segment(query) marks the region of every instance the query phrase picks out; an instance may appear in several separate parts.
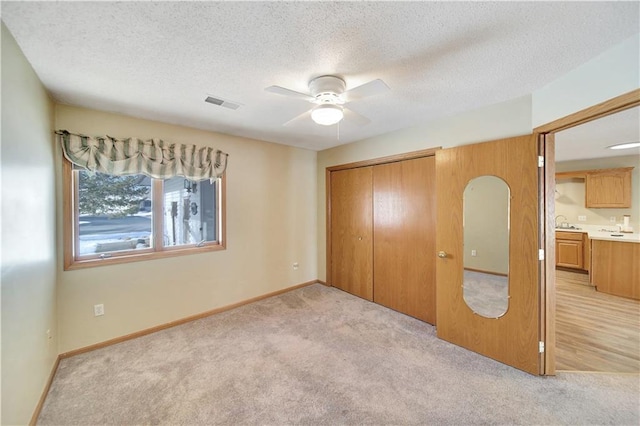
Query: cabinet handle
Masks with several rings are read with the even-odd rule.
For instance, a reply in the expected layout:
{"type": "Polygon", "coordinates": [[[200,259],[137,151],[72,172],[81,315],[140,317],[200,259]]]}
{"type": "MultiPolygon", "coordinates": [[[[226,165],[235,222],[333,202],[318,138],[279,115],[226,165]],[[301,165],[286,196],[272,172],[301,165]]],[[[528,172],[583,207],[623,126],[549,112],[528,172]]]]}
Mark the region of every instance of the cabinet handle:
{"type": "Polygon", "coordinates": [[[358,240],[361,241],[363,240],[363,237],[358,237],[358,240]]]}
{"type": "Polygon", "coordinates": [[[439,251],[438,253],[438,257],[442,258],[446,258],[448,256],[446,252],[444,251],[439,251]]]}

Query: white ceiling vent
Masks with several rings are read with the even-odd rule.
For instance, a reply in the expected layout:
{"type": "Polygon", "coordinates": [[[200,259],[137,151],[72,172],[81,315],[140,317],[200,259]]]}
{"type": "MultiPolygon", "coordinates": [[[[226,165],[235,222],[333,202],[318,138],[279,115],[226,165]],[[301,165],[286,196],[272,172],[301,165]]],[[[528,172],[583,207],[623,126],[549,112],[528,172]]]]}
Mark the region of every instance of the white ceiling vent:
{"type": "Polygon", "coordinates": [[[207,96],[205,100],[205,102],[224,107],[234,110],[238,109],[241,105],[242,104],[232,102],[222,99],[218,97],[207,96]]]}

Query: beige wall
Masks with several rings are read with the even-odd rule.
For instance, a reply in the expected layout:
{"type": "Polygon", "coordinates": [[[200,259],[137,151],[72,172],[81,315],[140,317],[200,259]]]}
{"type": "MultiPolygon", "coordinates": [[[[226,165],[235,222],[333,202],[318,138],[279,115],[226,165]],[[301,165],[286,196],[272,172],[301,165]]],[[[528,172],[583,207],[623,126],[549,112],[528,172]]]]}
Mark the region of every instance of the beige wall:
{"type": "MultiPolygon", "coordinates": [[[[611,226],[610,217],[616,216],[616,224],[622,224],[623,215],[631,215],[630,222],[636,232],[640,232],[640,155],[623,156],[586,160],[562,162],[556,164],[557,171],[570,171],[627,167],[635,167],[632,173],[632,206],[628,209],[609,209],[605,208],[589,209],[585,207],[585,187],[584,180],[557,180],[556,185],[556,215],[565,215],[569,223],[580,224],[611,226]],[[578,215],[586,216],[586,222],[578,222],[578,215]]],[[[559,221],[565,221],[562,217],[559,221]]]]}
{"type": "Polygon", "coordinates": [[[640,34],[636,34],[541,88],[533,92],[532,100],[533,110],[532,120],[534,127],[542,125],[623,94],[639,88],[640,84],[640,34]]]}
{"type": "Polygon", "coordinates": [[[330,166],[441,146],[445,148],[490,140],[522,135],[531,133],[531,98],[527,96],[437,120],[426,124],[322,151],[318,153],[318,197],[317,201],[318,229],[318,275],[321,280],[326,280],[326,214],[325,169],[330,166]]]}
{"type": "Polygon", "coordinates": [[[55,180],[52,130],[53,120],[53,105],[42,85],[3,22],[1,26],[1,64],[2,118],[1,145],[2,206],[1,313],[1,387],[1,424],[28,424],[57,357],[56,293],[55,198],[55,180]],[[47,329],[53,338],[47,339],[47,329]]]}
{"type": "MultiPolygon", "coordinates": [[[[60,351],[64,352],[272,292],[317,278],[316,260],[317,256],[315,196],[316,186],[316,152],[183,127],[68,106],[56,105],[56,128],[93,135],[107,134],[120,137],[160,138],[168,141],[217,147],[230,154],[227,175],[227,250],[216,252],[63,272],[59,272],[59,320],[61,333],[60,351]],[[93,304],[105,304],[105,316],[93,317],[93,304]],[[294,261],[300,264],[298,271],[292,268],[294,261]]],[[[58,249],[62,250],[60,233],[58,249]]],[[[60,149],[55,149],[60,162],[60,149]]]]}

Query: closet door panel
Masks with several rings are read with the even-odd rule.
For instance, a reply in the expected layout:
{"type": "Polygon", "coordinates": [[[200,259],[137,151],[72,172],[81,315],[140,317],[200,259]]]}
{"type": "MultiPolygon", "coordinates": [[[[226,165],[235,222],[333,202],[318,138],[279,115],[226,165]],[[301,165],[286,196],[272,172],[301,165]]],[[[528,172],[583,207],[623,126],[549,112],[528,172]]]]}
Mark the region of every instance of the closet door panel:
{"type": "Polygon", "coordinates": [[[374,218],[374,297],[375,302],[432,324],[436,323],[435,283],[435,157],[425,157],[416,159],[374,166],[373,174],[374,218]]]}
{"type": "Polygon", "coordinates": [[[331,285],[368,300],[373,300],[373,267],[372,210],[372,166],[331,172],[331,285]]]}

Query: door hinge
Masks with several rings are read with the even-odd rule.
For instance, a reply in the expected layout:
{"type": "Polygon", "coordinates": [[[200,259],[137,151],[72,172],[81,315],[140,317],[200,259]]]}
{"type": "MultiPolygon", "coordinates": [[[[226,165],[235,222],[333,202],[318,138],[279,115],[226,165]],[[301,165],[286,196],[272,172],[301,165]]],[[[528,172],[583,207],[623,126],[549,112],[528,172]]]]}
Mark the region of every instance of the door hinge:
{"type": "Polygon", "coordinates": [[[539,260],[545,260],[545,250],[543,249],[539,249],[539,260]]]}
{"type": "Polygon", "coordinates": [[[545,345],[543,341],[539,341],[539,353],[544,353],[545,351],[545,345]]]}
{"type": "Polygon", "coordinates": [[[544,167],[544,157],[542,156],[538,156],[538,167],[540,168],[544,167]]]}

